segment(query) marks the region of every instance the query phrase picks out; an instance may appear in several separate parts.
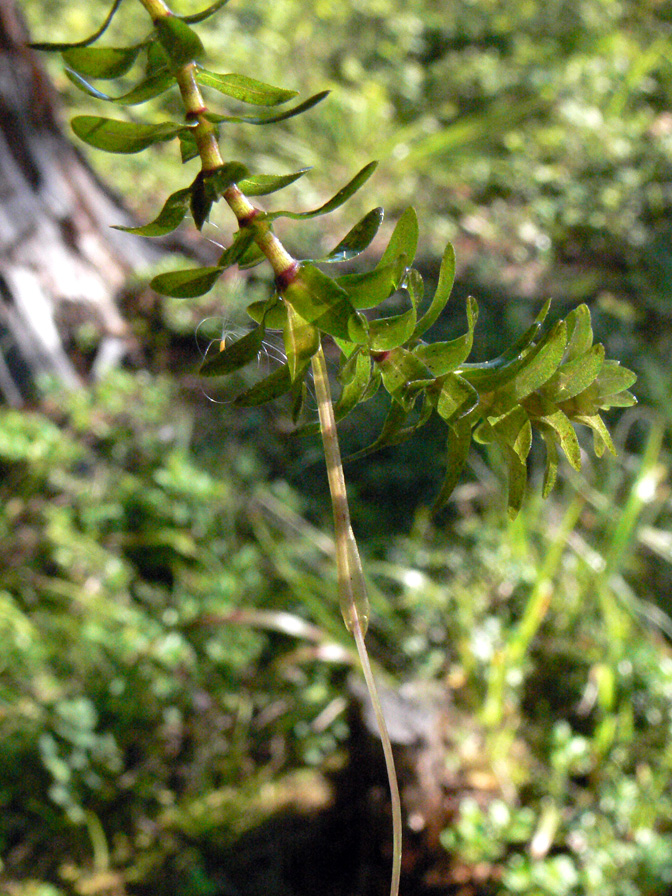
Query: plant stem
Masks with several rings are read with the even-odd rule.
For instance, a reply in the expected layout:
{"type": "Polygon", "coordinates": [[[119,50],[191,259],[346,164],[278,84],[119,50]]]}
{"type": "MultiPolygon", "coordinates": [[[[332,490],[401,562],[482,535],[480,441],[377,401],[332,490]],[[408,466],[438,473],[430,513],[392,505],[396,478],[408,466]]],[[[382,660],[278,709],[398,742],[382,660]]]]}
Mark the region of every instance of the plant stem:
{"type": "Polygon", "coordinates": [[[400,797],[391,743],[364,639],[368,622],[369,604],[361,561],[355,537],[351,525],[347,495],[325,358],[321,345],[311,362],[317,398],[321,432],[333,510],[340,607],[346,626],[353,634],[380,735],[390,790],[393,833],[393,864],[390,895],[398,896],[400,883],[402,844],[402,825],[400,797]]]}
{"type": "MultiPolygon", "coordinates": [[[[332,401],[323,349],[321,345],[311,361],[318,401],[319,419],[333,509],[340,608],[347,628],[353,634],[381,738],[390,790],[393,831],[393,861],[390,896],[398,896],[400,883],[402,846],[402,826],[401,805],[392,748],[364,639],[368,624],[369,604],[360,556],[352,528],[332,401]]],[[[194,134],[204,172],[212,171],[223,164],[215,128],[206,118],[207,109],[195,76],[196,66],[193,61],[177,68],[175,75],[188,119],[196,122],[194,134]]],[[[296,272],[298,264],[267,225],[254,228],[255,241],[272,267],[278,284],[296,272]]],[[[240,227],[248,226],[260,212],[234,183],[224,192],[223,197],[235,215],[240,227]]],[[[164,0],[140,0],[154,22],[172,15],[164,0]]]]}

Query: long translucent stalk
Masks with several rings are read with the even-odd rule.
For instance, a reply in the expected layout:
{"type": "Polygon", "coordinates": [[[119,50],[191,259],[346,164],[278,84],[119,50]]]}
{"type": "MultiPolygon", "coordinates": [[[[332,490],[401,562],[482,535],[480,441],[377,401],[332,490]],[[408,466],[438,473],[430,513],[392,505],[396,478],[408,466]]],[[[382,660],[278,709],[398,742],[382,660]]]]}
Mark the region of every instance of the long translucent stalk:
{"type": "Polygon", "coordinates": [[[364,638],[368,624],[369,604],[360,556],[352,528],[330,388],[323,350],[321,346],[311,361],[318,405],[319,419],[333,510],[340,607],[346,626],[354,637],[364,676],[376,719],[383,749],[390,791],[393,829],[393,863],[390,896],[398,896],[400,883],[402,844],[402,829],[401,806],[397,779],[391,744],[364,638]]]}

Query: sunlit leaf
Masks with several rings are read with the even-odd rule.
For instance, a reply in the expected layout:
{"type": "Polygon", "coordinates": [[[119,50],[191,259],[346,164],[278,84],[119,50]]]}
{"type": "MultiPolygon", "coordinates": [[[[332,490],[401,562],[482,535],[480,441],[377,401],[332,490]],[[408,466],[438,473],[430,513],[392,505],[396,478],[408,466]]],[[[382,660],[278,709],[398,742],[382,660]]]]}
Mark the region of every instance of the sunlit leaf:
{"type": "Polygon", "coordinates": [[[584,354],[562,364],[555,373],[543,386],[544,394],[556,402],[566,401],[582,392],[594,382],[599,373],[604,361],[604,346],[596,344],[584,354]]]}
{"type": "Polygon", "coordinates": [[[328,255],[320,261],[327,262],[338,262],[352,259],[356,257],[368,247],[378,231],[384,215],[383,209],[379,207],[372,210],[365,215],[348,233],[328,255]]]}
{"type": "Polygon", "coordinates": [[[463,418],[457,420],[448,427],[447,452],[447,464],[446,475],[432,508],[433,513],[438,512],[447,502],[460,478],[468,457],[472,435],[472,428],[470,423],[463,418]]]}
{"type": "Polygon", "coordinates": [[[250,227],[245,227],[236,232],[231,246],[224,250],[218,261],[218,269],[223,270],[242,261],[246,254],[254,245],[254,232],[250,227]]]}
{"type": "Polygon", "coordinates": [[[337,284],[346,290],[350,301],[354,308],[360,310],[374,307],[391,295],[396,289],[397,264],[389,264],[368,272],[343,275],[336,279],[337,284]]]}
{"type": "Polygon", "coordinates": [[[228,0],[217,0],[212,5],[201,11],[187,16],[180,16],[181,19],[188,24],[197,24],[207,19],[230,1],[228,0]]]}
{"type": "Polygon", "coordinates": [[[384,385],[388,392],[401,402],[408,385],[417,380],[424,380],[427,376],[427,369],[414,356],[411,352],[401,347],[384,352],[380,356],[372,355],[381,374],[384,385]]]}
{"type": "Polygon", "coordinates": [[[107,29],[115,14],[121,4],[122,0],[114,0],[109,12],[100,28],[89,37],[77,42],[52,43],[48,42],[39,42],[28,44],[32,49],[41,51],[52,52],[60,52],[75,48],[86,47],[95,42],[102,36],[107,29]]]}
{"type": "Polygon", "coordinates": [[[411,307],[408,311],[398,315],[370,320],[369,325],[369,346],[371,351],[388,351],[404,344],[412,335],[416,320],[415,308],[411,307]]]}
{"type": "Polygon", "coordinates": [[[508,487],[507,510],[510,519],[515,519],[521,508],[525,495],[527,484],[527,469],[526,464],[521,461],[518,455],[512,448],[507,445],[503,445],[502,448],[507,464],[508,476],[508,487]]]}
{"type": "Polygon", "coordinates": [[[321,91],[298,104],[279,113],[255,116],[239,115],[226,115],[209,112],[204,116],[213,123],[242,123],[260,126],[277,123],[299,115],[315,106],[329,95],[330,91],[321,91]]]}
{"type": "Polygon", "coordinates": [[[402,255],[406,257],[406,264],[410,266],[414,260],[417,249],[419,230],[417,216],[413,207],[408,207],[399,219],[394,229],[387,247],[380,260],[378,267],[382,267],[395,261],[402,255]]]}
{"type": "Polygon", "coordinates": [[[174,138],[185,129],[185,125],[178,125],[168,122],[157,124],[145,124],[91,116],[77,116],[70,121],[74,133],[88,145],[108,152],[126,154],[137,153],[154,144],[174,138]]]}
{"type": "Polygon", "coordinates": [[[174,76],[168,71],[163,71],[144,79],[135,87],[126,93],[118,96],[109,95],[92,86],[80,75],[66,68],[64,73],[74,85],[83,92],[96,98],[119,105],[133,105],[142,103],[158,96],[176,84],[174,76]]]}
{"type": "Polygon", "coordinates": [[[168,198],[158,216],[151,222],[145,225],[134,227],[115,226],[117,229],[134,234],[147,237],[161,237],[175,230],[185,217],[190,202],[191,188],[184,188],[172,194],[168,198]]]}
{"type": "Polygon", "coordinates": [[[155,29],[160,42],[167,54],[173,67],[178,68],[201,58],[204,53],[204,47],[198,34],[182,19],[172,15],[168,15],[154,20],[155,29]]]}
{"type": "Polygon", "coordinates": [[[542,493],[543,497],[547,498],[554,486],[557,479],[557,472],[559,464],[559,458],[554,433],[542,429],[541,431],[546,447],[546,459],[542,493]]]}
{"type": "Polygon", "coordinates": [[[252,302],[246,309],[249,316],[258,323],[264,318],[267,329],[280,330],[284,330],[287,322],[287,306],[276,295],[267,300],[252,302]]]}
{"type": "Polygon", "coordinates": [[[468,297],[467,304],[468,332],[462,336],[450,341],[421,345],[414,349],[414,354],[429,370],[435,376],[441,376],[455,370],[464,363],[471,352],[475,327],[478,317],[478,307],[475,299],[468,297]]]}
{"type": "Polygon", "coordinates": [[[635,373],[626,368],[622,367],[618,361],[614,360],[608,360],[603,363],[595,384],[597,388],[600,398],[605,398],[628,389],[634,384],[637,378],[635,373]]]}
{"type": "Polygon", "coordinates": [[[235,73],[223,74],[214,73],[201,68],[196,70],[196,79],[200,85],[214,89],[223,94],[249,104],[265,106],[273,106],[281,104],[296,96],[298,92],[273,86],[249,77],[235,73]]]}
{"type": "Polygon", "coordinates": [[[285,364],[238,396],[233,403],[239,406],[258,406],[274,399],[288,392],[292,385],[288,364],[285,364]]]}
{"type": "Polygon", "coordinates": [[[579,443],[576,434],[568,416],[554,403],[540,396],[535,396],[529,406],[535,419],[539,424],[542,431],[546,428],[550,429],[555,433],[566,456],[571,466],[578,472],[581,468],[581,455],[579,443]]]}
{"type": "Polygon", "coordinates": [[[224,347],[219,351],[209,353],[200,369],[200,374],[204,376],[218,376],[228,374],[246,365],[251,361],[256,359],[262,347],[265,330],[263,325],[259,325],[240,339],[224,347]]]}
{"type": "Polygon", "coordinates": [[[445,376],[440,382],[440,389],[434,400],[437,412],[445,421],[450,423],[467,415],[478,406],[479,398],[478,394],[471,384],[459,376],[451,373],[445,376]]]}
{"type": "Polygon", "coordinates": [[[450,296],[453,286],[455,274],[455,252],[450,242],[446,247],[442,260],[436,292],[428,309],[418,322],[413,335],[416,339],[426,332],[436,321],[442,312],[450,296]]]}
{"type": "Polygon", "coordinates": [[[607,428],[599,414],[592,415],[578,415],[574,418],[576,422],[588,426],[593,432],[594,451],[597,457],[601,457],[607,449],[614,457],[617,453],[615,447],[607,428]]]}
{"type": "Polygon", "coordinates": [[[129,47],[93,47],[89,46],[73,47],[63,52],[62,56],[67,67],[82,76],[103,79],[112,79],[120,77],[128,72],[136,60],[144,44],[140,43],[129,47]]]}
{"type": "Polygon", "coordinates": [[[283,217],[295,219],[307,219],[326,214],[341,206],[371,177],[378,163],[374,161],[369,163],[356,174],[354,178],[343,187],[326,203],[314,210],[304,212],[280,211],[272,212],[267,216],[268,220],[283,217]]]}
{"type": "Polygon", "coordinates": [[[590,310],[583,304],[569,312],[566,319],[568,343],[567,342],[566,360],[571,361],[583,355],[591,348],[593,339],[590,310]]]}
{"type": "Polygon", "coordinates": [[[180,150],[182,163],[185,163],[198,156],[199,152],[198,146],[192,129],[185,129],[178,134],[180,145],[180,150]]]}
{"type": "Polygon", "coordinates": [[[305,168],[296,172],[285,175],[251,175],[239,180],[238,183],[239,188],[248,196],[254,196],[267,195],[275,192],[294,182],[305,174],[311,168],[305,168]]]}
{"type": "Polygon", "coordinates": [[[342,419],[361,401],[365,393],[371,377],[371,359],[367,356],[358,351],[347,362],[339,375],[339,379],[342,385],[342,390],[334,409],[337,421],[342,419]]]}
{"type": "Polygon", "coordinates": [[[304,373],[311,359],[320,347],[320,332],[318,328],[304,319],[297,311],[291,303],[286,303],[286,322],[283,333],[285,350],[291,378],[293,382],[304,373]]]}
{"type": "Polygon", "coordinates": [[[212,266],[172,271],[161,274],[153,278],[150,283],[150,287],[158,293],[176,298],[191,298],[205,294],[210,290],[223,271],[220,267],[212,266]]]}
{"type": "Polygon", "coordinates": [[[562,359],[566,345],[566,326],[564,321],[558,321],[543,340],[526,356],[524,365],[513,381],[506,388],[507,395],[519,400],[542,386],[556,371],[562,359]]]}
{"type": "Polygon", "coordinates": [[[362,344],[366,339],[366,330],[363,321],[350,303],[347,293],[330,278],[313,265],[308,264],[302,266],[297,276],[283,293],[287,303],[292,305],[303,319],[333,336],[362,344]]]}

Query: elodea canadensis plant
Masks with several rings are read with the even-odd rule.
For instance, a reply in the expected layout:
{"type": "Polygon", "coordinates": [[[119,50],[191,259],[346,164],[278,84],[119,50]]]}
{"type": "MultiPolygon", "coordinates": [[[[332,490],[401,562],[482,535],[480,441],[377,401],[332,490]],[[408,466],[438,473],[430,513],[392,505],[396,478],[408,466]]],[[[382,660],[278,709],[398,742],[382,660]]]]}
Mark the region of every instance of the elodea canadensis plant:
{"type": "Polygon", "coordinates": [[[139,0],[151,18],[148,34],[124,47],[97,46],[122,1],[115,0],[104,22],[91,37],[73,43],[35,43],[37,49],[60,52],[72,83],[91,96],[122,107],[142,104],[177,85],[185,110],[184,121],[141,122],[87,115],[74,117],[71,128],[86,144],[113,153],[136,153],[162,142],[177,140],[182,162],[200,157],[201,169],[193,181],[168,197],[153,222],[127,230],[144,237],[166,236],[189,215],[200,231],[216,202],[226,202],[239,227],[215,265],[170,271],[153,278],[152,287],[161,294],[186,300],[207,293],[230,266],[246,269],[265,261],[274,272],[267,299],[248,305],[252,328],[239,340],[210,346],[201,369],[203,376],[225,376],[256,359],[268,330],[282,332],[286,361],[235,399],[239,407],[259,405],[290,393],[295,423],[301,418],[308,377],[313,377],[334,519],[339,600],[345,624],[354,637],[380,729],[391,789],[394,855],[390,896],[398,894],[401,863],[401,812],[392,752],[364,641],[369,614],[365,577],[351,524],[336,423],[381,387],[389,394],[389,410],[380,435],[369,450],[402,442],[438,415],[446,427],[446,476],[434,505],[438,509],[446,502],[464,467],[472,441],[495,444],[503,452],[508,472],[508,510],[513,517],[521,506],[527,483],[527,461],[535,429],[545,441],[547,459],[542,493],[547,496],[556,481],[560,448],[576,470],[582,462],[575,427],[579,423],[592,429],[595,454],[615,450],[600,413],[608,407],[633,405],[634,373],[605,358],[604,346],[594,343],[589,310],[584,304],[542,331],[549,307],[547,302],[530,328],[501,356],[483,363],[469,362],[479,308],[472,297],[466,303],[467,332],[448,342],[429,342],[425,337],[450,298],[455,269],[454,250],[446,246],[434,295],[425,302],[423,278],[413,266],[418,240],[418,218],[411,207],[402,214],[380,259],[369,271],[332,275],[324,270],[359,256],[372,242],[384,217],[382,208],[372,208],[323,258],[293,258],[274,233],[273,222],[280,218],[303,220],[320,217],[343,205],[371,176],[377,163],[369,162],[319,208],[303,211],[259,208],[252,199],[273,194],[302,176],[305,170],[279,175],[255,172],[223,155],[219,137],[228,126],[271,126],[306,112],[326,97],[326,91],[295,103],[295,92],[239,74],[214,72],[203,66],[203,45],[193,26],[215,14],[228,0],[220,0],[194,16],[175,16],[162,0],[139,0]],[[128,72],[140,60],[143,72],[134,88],[120,95],[105,93],[91,82],[112,81],[128,72]],[[322,344],[328,339],[340,356],[338,398],[334,402],[322,344]],[[374,309],[399,290],[407,297],[407,310],[393,316],[377,315],[374,309]],[[221,97],[255,108],[245,113],[221,108],[221,97]]]}

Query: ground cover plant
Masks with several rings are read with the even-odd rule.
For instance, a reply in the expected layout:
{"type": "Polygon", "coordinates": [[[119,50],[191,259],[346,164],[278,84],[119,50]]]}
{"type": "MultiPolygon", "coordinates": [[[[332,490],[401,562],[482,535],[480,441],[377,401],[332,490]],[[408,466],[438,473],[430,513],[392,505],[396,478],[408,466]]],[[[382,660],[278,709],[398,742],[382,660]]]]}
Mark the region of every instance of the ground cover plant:
{"type": "MultiPolygon", "coordinates": [[[[493,362],[469,363],[478,309],[472,299],[467,305],[468,331],[450,342],[428,344],[422,339],[449,299],[454,266],[452,249],[444,252],[437,292],[423,307],[423,280],[412,267],[417,240],[417,219],[411,209],[402,215],[380,260],[370,272],[329,278],[318,265],[352,259],[370,245],[382,217],[379,208],[371,211],[325,256],[297,261],[278,243],[270,226],[279,217],[314,217],[343,203],[373,171],[369,164],[329,201],[311,212],[266,212],[252,207],[242,194],[259,195],[281,186],[290,175],[257,175],[217,155],[213,128],[228,119],[238,125],[244,114],[209,113],[201,101],[197,83],[248,102],[255,100],[272,107],[289,98],[280,90],[240,76],[221,76],[196,68],[192,58],[200,48],[188,22],[168,15],[159,5],[152,9],[155,30],[141,46],[117,51],[127,59],[137,51],[147,52],[148,69],[138,94],[142,97],[177,81],[187,99],[187,124],[163,123],[149,125],[87,117],[75,119],[74,130],[91,143],[109,151],[132,152],[170,137],[179,139],[184,158],[199,150],[204,169],[192,183],[171,196],[153,223],[136,229],[143,235],[159,235],[176,225],[189,212],[201,227],[215,202],[223,197],[233,209],[240,227],[216,266],[158,275],[154,287],[174,297],[194,297],[214,284],[230,264],[255,265],[265,255],[275,271],[275,288],[269,298],[253,304],[248,311],[256,326],[238,341],[218,340],[210,349],[203,368],[204,375],[224,375],[255,360],[268,329],[281,329],[287,360],[263,380],[244,391],[237,402],[245,407],[290,392],[295,420],[300,422],[307,372],[311,367],[319,404],[321,429],[332,483],[343,614],[364,658],[363,638],[368,612],[358,553],[349,526],[322,345],[323,338],[340,353],[341,396],[335,404],[336,416],[343,416],[381,385],[390,395],[390,410],[377,448],[411,435],[435,416],[448,427],[447,475],[437,503],[445,502],[458,479],[473,435],[484,444],[499,446],[506,463],[510,513],[515,516],[522,504],[533,428],[540,432],[546,445],[545,495],[555,482],[559,445],[576,468],[581,462],[573,422],[592,427],[598,455],[612,444],[598,413],[605,407],[632,403],[625,391],[634,378],[614,362],[605,361],[602,346],[593,346],[589,312],[582,307],[542,334],[545,309],[520,342],[493,362]],[[384,318],[360,313],[399,294],[407,301],[405,309],[384,318]]],[[[101,75],[100,65],[111,59],[111,51],[88,45],[63,50],[75,82],[89,92],[96,91],[86,80],[101,75]]],[[[494,699],[487,704],[491,713],[503,704],[495,694],[502,684],[493,673],[494,699]]],[[[263,117],[251,116],[254,124],[288,116],[270,111],[263,117]]],[[[317,101],[319,94],[292,110],[294,114],[317,101]]],[[[512,665],[520,661],[521,647],[511,650],[512,665]]]]}

